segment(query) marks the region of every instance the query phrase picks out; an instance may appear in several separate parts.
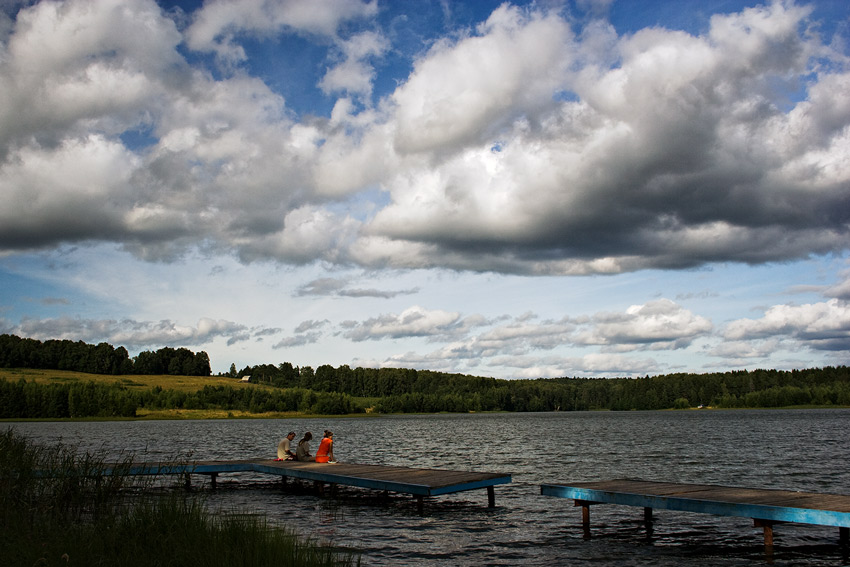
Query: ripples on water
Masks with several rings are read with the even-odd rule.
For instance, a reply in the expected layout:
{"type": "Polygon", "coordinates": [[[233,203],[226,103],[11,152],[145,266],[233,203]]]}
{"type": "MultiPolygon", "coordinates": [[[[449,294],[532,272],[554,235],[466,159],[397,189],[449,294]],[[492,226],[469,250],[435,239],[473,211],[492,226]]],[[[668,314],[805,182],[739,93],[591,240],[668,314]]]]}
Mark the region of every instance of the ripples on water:
{"type": "Polygon", "coordinates": [[[410,496],[392,495],[387,502],[374,492],[338,486],[335,498],[307,494],[311,486],[291,481],[286,488],[267,477],[246,475],[219,476],[220,490],[208,494],[210,504],[224,510],[254,511],[293,528],[299,533],[363,552],[363,565],[635,565],[664,567],[697,563],[704,565],[849,565],[848,554],[837,545],[837,528],[790,525],[775,528],[775,554],[766,557],[760,532],[750,520],[656,510],[654,529],[647,535],[640,508],[596,506],[591,509],[591,538],[586,539],[580,524],[580,510],[570,500],[539,496],[539,484],[622,478],[773,488],[850,494],[850,445],[847,441],[850,410],[814,410],[639,412],[578,412],[535,414],[482,414],[328,419],[98,422],[13,424],[20,432],[45,442],[60,441],[114,457],[129,451],[144,459],[225,459],[274,458],[277,442],[290,430],[320,434],[326,427],[335,431],[335,454],[341,461],[510,473],[514,482],[496,486],[496,509],[488,509],[484,489],[427,500],[424,516],[418,516],[410,496]]]}

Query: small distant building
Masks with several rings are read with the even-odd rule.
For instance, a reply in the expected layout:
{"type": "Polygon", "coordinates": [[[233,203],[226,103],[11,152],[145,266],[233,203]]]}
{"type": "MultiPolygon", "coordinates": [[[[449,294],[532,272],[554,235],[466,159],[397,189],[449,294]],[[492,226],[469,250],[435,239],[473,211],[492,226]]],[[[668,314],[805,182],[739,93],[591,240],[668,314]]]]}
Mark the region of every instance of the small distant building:
{"type": "Polygon", "coordinates": [[[252,381],[250,375],[246,375],[248,376],[244,376],[241,378],[241,382],[245,383],[249,383],[252,381]]]}

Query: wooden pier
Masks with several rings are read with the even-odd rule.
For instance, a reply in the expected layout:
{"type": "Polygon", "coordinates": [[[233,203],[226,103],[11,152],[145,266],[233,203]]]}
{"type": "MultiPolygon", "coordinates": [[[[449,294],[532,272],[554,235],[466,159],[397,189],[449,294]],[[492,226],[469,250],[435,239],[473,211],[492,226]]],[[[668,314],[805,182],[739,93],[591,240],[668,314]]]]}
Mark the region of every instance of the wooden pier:
{"type": "MultiPolygon", "coordinates": [[[[487,491],[489,508],[495,506],[494,485],[511,483],[511,475],[502,473],[473,472],[347,463],[323,463],[269,460],[201,461],[189,463],[139,463],[120,467],[121,473],[132,475],[184,475],[188,486],[190,475],[197,474],[208,475],[214,489],[218,475],[224,473],[253,472],[278,476],[284,479],[293,478],[312,481],[320,488],[325,484],[351,486],[387,492],[410,494],[416,498],[418,510],[423,511],[423,498],[483,488],[487,491]]],[[[103,473],[110,474],[113,469],[107,469],[103,473]]]]}
{"type": "Polygon", "coordinates": [[[606,503],[644,508],[644,519],[649,525],[652,521],[652,509],[663,509],[728,516],[753,518],[755,527],[763,528],[765,547],[773,547],[773,526],[780,523],[796,523],[838,527],[840,543],[844,546],[850,544],[850,495],[842,495],[733,487],[629,480],[611,480],[607,481],[573,483],[569,485],[541,484],[541,495],[573,499],[576,506],[582,507],[582,523],[587,533],[590,526],[590,505],[606,503]]]}

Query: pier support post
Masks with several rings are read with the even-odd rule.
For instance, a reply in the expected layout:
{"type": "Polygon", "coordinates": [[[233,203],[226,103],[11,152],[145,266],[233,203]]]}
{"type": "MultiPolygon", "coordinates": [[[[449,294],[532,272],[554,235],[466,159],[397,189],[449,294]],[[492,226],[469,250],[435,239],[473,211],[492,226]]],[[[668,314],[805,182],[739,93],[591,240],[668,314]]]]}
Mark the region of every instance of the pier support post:
{"type": "Polygon", "coordinates": [[[576,506],[581,506],[582,510],[582,528],[583,538],[588,541],[591,537],[590,524],[590,505],[588,502],[584,502],[576,501],[576,506]]]}
{"type": "Polygon", "coordinates": [[[653,536],[654,531],[653,526],[653,507],[644,507],[644,525],[646,536],[647,541],[651,541],[653,536]]]}
{"type": "Polygon", "coordinates": [[[754,527],[763,527],[764,539],[764,544],[766,548],[772,548],[774,543],[773,538],[773,527],[777,522],[766,520],[754,519],[754,527]]]}
{"type": "Polygon", "coordinates": [[[210,475],[211,489],[214,490],[217,488],[217,479],[218,473],[212,473],[210,475]]]}
{"type": "Polygon", "coordinates": [[[420,516],[424,514],[424,497],[421,495],[416,495],[417,512],[420,516]]]}
{"type": "Polygon", "coordinates": [[[488,507],[492,508],[495,507],[495,494],[494,487],[492,486],[488,486],[487,489],[488,503],[488,507]]]}
{"type": "Polygon", "coordinates": [[[591,535],[590,528],[590,506],[593,504],[597,504],[600,502],[576,499],[574,501],[574,506],[582,508],[582,519],[583,535],[585,539],[589,539],[591,535]]]}
{"type": "Polygon", "coordinates": [[[582,525],[585,531],[588,531],[590,527],[590,502],[585,501],[581,500],[574,500],[574,506],[582,508],[582,525]]]}
{"type": "Polygon", "coordinates": [[[842,546],[850,546],[850,527],[839,527],[839,544],[842,546]]]}

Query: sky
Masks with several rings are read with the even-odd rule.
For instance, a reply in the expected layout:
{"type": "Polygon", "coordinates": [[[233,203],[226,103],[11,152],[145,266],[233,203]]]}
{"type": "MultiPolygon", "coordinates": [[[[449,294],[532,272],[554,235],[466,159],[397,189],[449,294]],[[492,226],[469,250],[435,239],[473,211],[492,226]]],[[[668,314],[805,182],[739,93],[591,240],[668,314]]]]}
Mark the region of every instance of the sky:
{"type": "Polygon", "coordinates": [[[214,373],[260,364],[404,367],[501,378],[604,377],[823,367],[850,363],[850,4],[843,0],[754,2],[733,0],[543,0],[532,2],[421,0],[88,0],[0,2],[0,333],[125,346],[131,355],[168,346],[208,352],[214,373]]]}

